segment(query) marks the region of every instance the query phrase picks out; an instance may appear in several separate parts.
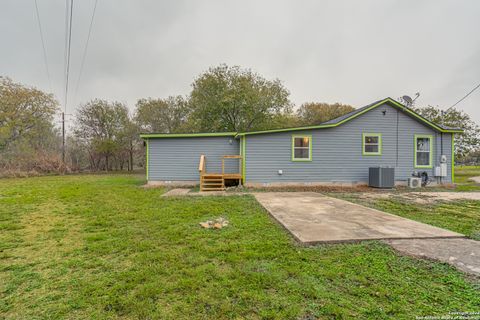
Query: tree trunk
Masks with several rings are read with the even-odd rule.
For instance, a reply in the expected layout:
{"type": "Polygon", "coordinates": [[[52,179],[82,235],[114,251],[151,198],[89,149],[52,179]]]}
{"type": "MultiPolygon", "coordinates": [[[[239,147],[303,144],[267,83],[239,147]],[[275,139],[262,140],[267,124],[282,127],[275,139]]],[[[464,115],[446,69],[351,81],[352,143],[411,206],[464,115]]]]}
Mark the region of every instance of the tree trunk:
{"type": "Polygon", "coordinates": [[[129,163],[130,171],[133,171],[133,147],[132,143],[130,143],[129,158],[130,159],[129,163]]]}

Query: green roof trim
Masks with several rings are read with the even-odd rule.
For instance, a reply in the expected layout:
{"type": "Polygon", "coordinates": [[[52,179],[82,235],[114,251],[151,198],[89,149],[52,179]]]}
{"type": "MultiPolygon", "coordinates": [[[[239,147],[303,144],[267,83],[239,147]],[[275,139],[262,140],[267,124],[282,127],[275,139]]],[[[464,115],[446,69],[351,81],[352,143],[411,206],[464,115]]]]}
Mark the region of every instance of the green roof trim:
{"type": "Polygon", "coordinates": [[[214,137],[229,136],[237,138],[241,136],[272,133],[282,132],[297,131],[316,129],[320,129],[336,127],[357,117],[365,113],[386,103],[401,110],[422,123],[442,133],[462,133],[463,129],[453,128],[443,128],[428,120],[407,107],[391,98],[386,98],[370,105],[356,110],[357,111],[352,111],[351,115],[345,115],[322,124],[311,126],[276,129],[247,132],[226,132],[204,133],[180,133],[176,134],[162,133],[148,133],[140,134],[140,137],[145,139],[152,138],[178,138],[201,137],[214,137]]]}
{"type": "Polygon", "coordinates": [[[140,137],[145,139],[152,138],[179,138],[200,137],[227,137],[225,136],[235,137],[237,134],[237,132],[223,132],[219,133],[170,133],[148,133],[140,134],[140,137]]]}
{"type": "Polygon", "coordinates": [[[375,103],[359,112],[355,112],[350,116],[338,122],[321,124],[313,126],[309,126],[288,128],[268,130],[239,133],[238,132],[238,136],[271,133],[292,131],[296,131],[327,128],[336,127],[357,117],[365,113],[386,103],[396,107],[407,113],[421,122],[431,127],[440,132],[447,133],[460,133],[464,131],[460,129],[444,129],[416,113],[405,106],[399,103],[391,98],[386,98],[375,103]]]}

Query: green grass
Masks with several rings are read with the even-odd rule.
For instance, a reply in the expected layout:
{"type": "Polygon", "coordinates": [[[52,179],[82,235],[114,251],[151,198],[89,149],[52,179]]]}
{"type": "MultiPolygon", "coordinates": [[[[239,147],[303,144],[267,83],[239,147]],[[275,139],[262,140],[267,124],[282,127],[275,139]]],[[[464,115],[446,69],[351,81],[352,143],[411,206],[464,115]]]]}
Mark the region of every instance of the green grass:
{"type": "Polygon", "coordinates": [[[456,166],[455,169],[455,183],[457,184],[456,191],[480,191],[480,185],[469,180],[470,177],[480,176],[480,166],[456,166]]]}
{"type": "Polygon", "coordinates": [[[409,201],[404,197],[394,195],[390,198],[363,198],[357,193],[349,193],[339,194],[329,194],[329,195],[364,205],[407,218],[428,224],[458,232],[476,240],[480,240],[480,201],[437,201],[433,203],[418,203],[413,200],[409,201]]]}
{"type": "Polygon", "coordinates": [[[313,319],[317,318],[408,319],[423,315],[444,315],[452,311],[477,311],[480,307],[478,281],[467,278],[448,265],[400,256],[387,246],[377,242],[343,245],[332,245],[307,248],[297,245],[284,230],[273,221],[251,196],[161,198],[162,189],[145,189],[140,187],[143,181],[136,176],[108,175],[94,175],[0,180],[0,318],[15,319],[155,319],[313,319]],[[197,223],[221,216],[230,219],[230,226],[221,230],[202,230],[197,223]]]}

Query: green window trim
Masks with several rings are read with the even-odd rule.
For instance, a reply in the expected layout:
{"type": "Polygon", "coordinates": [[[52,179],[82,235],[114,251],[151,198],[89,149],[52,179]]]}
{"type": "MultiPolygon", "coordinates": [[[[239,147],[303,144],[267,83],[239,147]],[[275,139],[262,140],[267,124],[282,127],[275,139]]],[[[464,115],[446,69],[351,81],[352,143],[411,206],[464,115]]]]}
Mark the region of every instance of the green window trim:
{"type": "Polygon", "coordinates": [[[312,161],[312,144],[313,140],[312,139],[312,135],[292,135],[292,150],[291,161],[296,162],[307,162],[312,161]],[[309,140],[309,148],[308,146],[309,153],[309,157],[307,158],[295,158],[295,138],[308,138],[309,140]]]}
{"type": "Polygon", "coordinates": [[[146,139],[146,166],[145,164],[146,172],[146,179],[148,182],[149,178],[149,139],[146,139]]]}
{"type": "Polygon", "coordinates": [[[433,140],[433,135],[418,134],[414,134],[414,168],[425,168],[423,169],[433,168],[433,155],[434,151],[433,140]],[[430,147],[429,154],[429,165],[417,165],[417,139],[420,138],[428,138],[430,147]]]}
{"type": "Polygon", "coordinates": [[[381,156],[382,154],[382,147],[383,149],[382,142],[382,134],[378,133],[362,133],[362,155],[367,156],[381,156]],[[365,140],[366,137],[378,137],[378,151],[376,152],[369,152],[365,151],[365,145],[366,147],[365,140]]]}

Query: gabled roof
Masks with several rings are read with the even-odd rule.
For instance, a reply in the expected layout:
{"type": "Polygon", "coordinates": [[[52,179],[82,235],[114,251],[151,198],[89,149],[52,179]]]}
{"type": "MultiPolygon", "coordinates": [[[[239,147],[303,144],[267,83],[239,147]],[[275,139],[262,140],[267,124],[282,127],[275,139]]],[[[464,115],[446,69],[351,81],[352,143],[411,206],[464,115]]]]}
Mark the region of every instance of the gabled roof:
{"type": "Polygon", "coordinates": [[[329,128],[338,126],[355,118],[367,112],[384,104],[387,104],[400,110],[418,121],[435,130],[446,133],[460,133],[464,131],[460,128],[453,128],[436,124],[423,117],[409,108],[389,97],[378,101],[377,101],[336,118],[322,123],[318,125],[301,127],[268,130],[251,132],[239,133],[237,134],[238,136],[279,132],[294,131],[329,128]]]}
{"type": "Polygon", "coordinates": [[[297,131],[315,129],[319,129],[335,127],[347,122],[367,112],[384,104],[387,104],[398,109],[408,115],[427,126],[439,132],[448,133],[460,133],[464,131],[460,128],[455,128],[436,124],[423,117],[409,108],[389,97],[378,101],[377,101],[336,118],[317,125],[311,126],[298,127],[268,130],[248,132],[244,132],[202,133],[169,134],[167,133],[147,133],[139,135],[142,138],[164,138],[187,137],[200,137],[223,136],[230,136],[234,137],[247,135],[262,134],[280,132],[297,131]]]}

